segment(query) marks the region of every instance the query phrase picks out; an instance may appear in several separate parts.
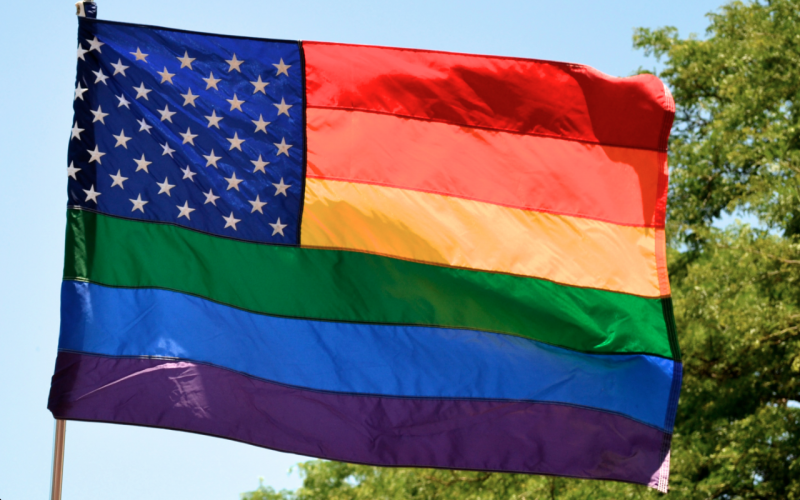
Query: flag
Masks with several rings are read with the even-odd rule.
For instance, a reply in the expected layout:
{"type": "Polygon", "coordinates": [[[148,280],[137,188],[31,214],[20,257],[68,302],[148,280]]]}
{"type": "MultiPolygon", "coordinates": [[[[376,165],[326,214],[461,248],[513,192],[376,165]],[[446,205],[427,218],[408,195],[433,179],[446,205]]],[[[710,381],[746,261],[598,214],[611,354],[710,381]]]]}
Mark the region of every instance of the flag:
{"type": "Polygon", "coordinates": [[[667,190],[667,140],[674,113],[672,97],[656,76],[613,78],[585,66],[537,60],[365,46],[234,37],[80,18],[73,120],[67,160],[68,205],[59,348],[48,406],[56,418],[150,426],[207,434],[304,455],[367,464],[532,473],[633,482],[667,490],[671,439],[682,374],[666,271],[664,227],[667,190]]]}

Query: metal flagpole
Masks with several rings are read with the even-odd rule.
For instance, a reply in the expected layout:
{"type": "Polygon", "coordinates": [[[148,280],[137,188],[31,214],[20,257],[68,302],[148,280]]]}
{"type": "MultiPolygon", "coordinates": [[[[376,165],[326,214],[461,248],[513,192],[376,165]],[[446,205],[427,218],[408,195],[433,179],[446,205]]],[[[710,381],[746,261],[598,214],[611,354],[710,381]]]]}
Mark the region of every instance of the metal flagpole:
{"type": "MultiPolygon", "coordinates": [[[[66,420],[56,419],[55,423],[53,453],[53,461],[51,481],[51,500],[61,500],[62,492],[63,469],[65,448],[66,420]]],[[[76,3],[76,14],[81,17],[96,17],[96,6],[92,0],[81,0],[76,3]]]]}
{"type": "Polygon", "coordinates": [[[52,473],[51,484],[51,500],[61,500],[62,484],[65,444],[66,420],[55,419],[55,430],[52,473]]]}

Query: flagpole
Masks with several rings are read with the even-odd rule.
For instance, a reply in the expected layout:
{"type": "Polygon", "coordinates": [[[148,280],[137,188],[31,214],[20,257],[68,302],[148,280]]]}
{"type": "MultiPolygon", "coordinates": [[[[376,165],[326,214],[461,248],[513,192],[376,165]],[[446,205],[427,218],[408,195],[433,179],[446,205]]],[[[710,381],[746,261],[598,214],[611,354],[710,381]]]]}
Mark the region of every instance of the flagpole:
{"type": "MultiPolygon", "coordinates": [[[[56,419],[55,423],[53,453],[53,462],[51,480],[51,500],[61,500],[62,492],[63,469],[65,448],[66,420],[56,419]]],[[[75,4],[76,10],[76,14],[80,17],[96,17],[96,6],[93,0],[80,0],[75,4]]]]}
{"type": "Polygon", "coordinates": [[[54,439],[53,462],[51,485],[51,500],[61,500],[64,456],[65,444],[66,420],[55,419],[55,434],[54,439]]]}

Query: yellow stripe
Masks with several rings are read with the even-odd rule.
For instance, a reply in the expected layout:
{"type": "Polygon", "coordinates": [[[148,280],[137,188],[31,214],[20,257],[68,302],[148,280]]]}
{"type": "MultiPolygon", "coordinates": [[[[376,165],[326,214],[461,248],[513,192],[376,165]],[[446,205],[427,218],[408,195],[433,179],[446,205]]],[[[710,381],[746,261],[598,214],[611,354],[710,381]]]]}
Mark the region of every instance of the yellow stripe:
{"type": "Polygon", "coordinates": [[[510,208],[492,204],[428,193],[374,185],[308,178],[302,226],[302,246],[360,251],[420,262],[542,278],[569,285],[609,290],[649,297],[659,297],[659,285],[655,254],[655,231],[651,228],[623,226],[594,220],[510,208]]]}

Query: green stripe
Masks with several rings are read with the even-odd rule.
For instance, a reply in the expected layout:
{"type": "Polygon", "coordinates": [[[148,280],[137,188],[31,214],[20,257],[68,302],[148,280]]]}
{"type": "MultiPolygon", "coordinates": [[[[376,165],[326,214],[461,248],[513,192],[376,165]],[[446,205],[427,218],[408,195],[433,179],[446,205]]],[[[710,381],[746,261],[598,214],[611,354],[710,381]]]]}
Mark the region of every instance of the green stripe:
{"type": "Polygon", "coordinates": [[[172,225],[127,220],[80,210],[69,210],[64,278],[81,279],[111,286],[163,288],[188,293],[251,311],[282,316],[339,321],[422,325],[472,329],[519,335],[566,348],[593,353],[644,353],[673,358],[660,299],[648,299],[624,294],[564,286],[537,279],[433,266],[354,252],[309,249],[244,242],[213,236],[172,225]]]}

